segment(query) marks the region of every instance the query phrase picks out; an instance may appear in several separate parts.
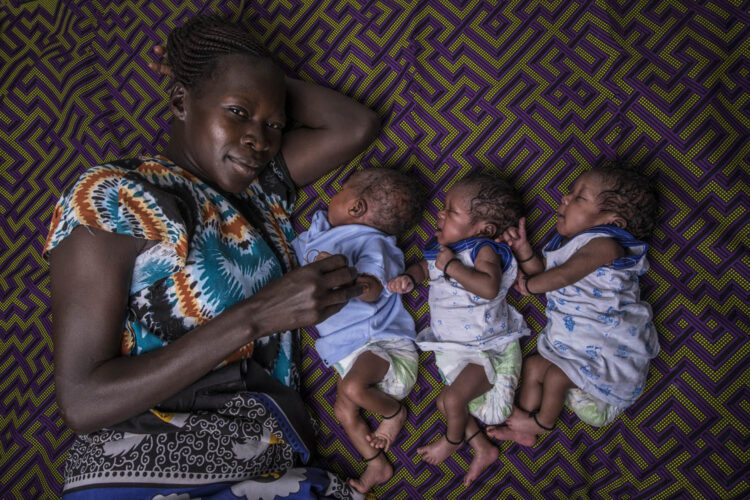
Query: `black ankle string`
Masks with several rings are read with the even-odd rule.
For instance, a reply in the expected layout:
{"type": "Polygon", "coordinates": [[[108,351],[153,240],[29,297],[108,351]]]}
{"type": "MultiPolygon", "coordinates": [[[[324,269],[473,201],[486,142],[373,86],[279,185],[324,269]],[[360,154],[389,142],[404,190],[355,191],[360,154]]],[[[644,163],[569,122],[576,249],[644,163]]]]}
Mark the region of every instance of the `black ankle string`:
{"type": "Polygon", "coordinates": [[[462,438],[456,442],[453,441],[449,439],[449,438],[446,432],[445,437],[446,440],[449,444],[454,445],[459,445],[463,443],[464,441],[464,439],[462,438]]]}
{"type": "Polygon", "coordinates": [[[383,416],[382,418],[385,420],[391,419],[397,416],[401,411],[404,407],[403,405],[399,404],[399,408],[398,409],[393,415],[389,416],[383,416]]]}
{"type": "Polygon", "coordinates": [[[554,430],[554,426],[552,427],[548,427],[540,423],[537,418],[537,413],[538,415],[539,410],[534,410],[530,412],[529,411],[529,416],[532,417],[536,424],[541,428],[549,432],[554,430]]]}
{"type": "Polygon", "coordinates": [[[380,456],[383,453],[383,449],[379,449],[379,451],[372,457],[368,459],[364,459],[365,462],[369,462],[375,459],[380,456]]]}
{"type": "Polygon", "coordinates": [[[466,441],[468,443],[476,436],[480,433],[482,432],[480,428],[478,431],[477,431],[469,437],[466,441]]]}

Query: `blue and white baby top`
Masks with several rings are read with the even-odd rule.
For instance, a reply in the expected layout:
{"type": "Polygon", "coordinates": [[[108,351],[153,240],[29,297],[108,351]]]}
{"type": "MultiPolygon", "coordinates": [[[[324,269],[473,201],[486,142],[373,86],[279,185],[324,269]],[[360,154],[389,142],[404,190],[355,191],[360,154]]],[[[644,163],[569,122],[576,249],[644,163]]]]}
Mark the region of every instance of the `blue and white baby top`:
{"type": "Polygon", "coordinates": [[[515,281],[517,273],[517,263],[508,246],[485,238],[470,238],[448,246],[465,266],[474,267],[474,259],[482,247],[489,245],[500,256],[502,264],[502,278],[497,296],[491,299],[484,299],[467,290],[454,279],[446,277],[444,273],[434,265],[440,247],[435,243],[424,249],[424,257],[427,262],[430,279],[429,302],[431,319],[430,326],[419,333],[417,338],[419,347],[424,350],[447,350],[491,351],[502,352],[510,342],[530,333],[521,314],[507,303],[506,294],[515,281]]]}
{"type": "Polygon", "coordinates": [[[372,275],[382,283],[383,291],[376,302],[366,302],[356,298],[349,301],[343,309],[316,326],[320,336],[316,343],[316,349],[325,364],[331,366],[362,346],[375,341],[400,338],[415,340],[415,327],[413,319],[403,306],[400,295],[389,292],[386,287],[389,280],[404,272],[404,255],[396,245],[396,238],[369,226],[354,224],[331,227],[327,217],[327,211],[321,210],[314,214],[309,230],[300,235],[291,243],[301,264],[305,265],[313,262],[320,252],[345,255],[350,265],[355,267],[362,274],[372,275]]]}
{"type": "Polygon", "coordinates": [[[565,262],[582,247],[595,238],[613,238],[626,250],[626,256],[615,260],[611,265],[602,266],[576,283],[547,293],[547,324],[536,341],[539,354],[561,368],[580,389],[609,404],[622,408],[629,407],[644,390],[650,360],[656,356],[660,349],[656,331],[652,322],[652,312],[649,304],[641,300],[638,277],[649,269],[646,254],[648,246],[635,238],[628,232],[613,226],[598,226],[577,235],[562,245],[562,237],[557,234],[544,250],[547,271],[565,262]]]}

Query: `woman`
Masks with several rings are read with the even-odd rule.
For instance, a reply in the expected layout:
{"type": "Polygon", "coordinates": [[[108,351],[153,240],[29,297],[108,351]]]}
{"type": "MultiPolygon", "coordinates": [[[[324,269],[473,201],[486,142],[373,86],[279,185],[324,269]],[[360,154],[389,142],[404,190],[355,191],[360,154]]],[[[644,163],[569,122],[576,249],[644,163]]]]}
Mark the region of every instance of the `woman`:
{"type": "Polygon", "coordinates": [[[347,489],[321,470],[292,468],[309,457],[313,430],[297,390],[292,330],[324,320],[362,291],[353,283],[356,273],[340,255],[295,270],[288,240],[294,236],[289,219],[296,185],[306,184],[351,158],[367,145],[377,131],[377,118],[370,110],[332,91],[285,77],[265,49],[241,28],[214,17],[198,17],[172,32],[169,39],[169,61],[175,80],[168,100],[174,118],[165,156],[124,160],[88,169],[63,195],[55,210],[45,252],[50,261],[57,399],[64,420],[78,435],[68,456],[64,491],[67,498],[144,498],[186,492],[192,497],[232,498],[290,491],[307,498],[323,490],[347,489]],[[289,118],[302,125],[281,136],[289,118]]]}

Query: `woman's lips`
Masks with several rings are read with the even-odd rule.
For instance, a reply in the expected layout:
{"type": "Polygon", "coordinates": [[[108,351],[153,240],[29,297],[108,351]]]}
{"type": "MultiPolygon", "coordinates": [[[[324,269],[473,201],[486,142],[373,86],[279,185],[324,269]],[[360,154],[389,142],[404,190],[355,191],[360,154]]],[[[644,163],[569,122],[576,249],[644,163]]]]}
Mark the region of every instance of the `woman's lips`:
{"type": "Polygon", "coordinates": [[[243,159],[229,155],[228,157],[235,167],[245,174],[255,174],[260,170],[261,166],[257,163],[253,161],[243,159]]]}

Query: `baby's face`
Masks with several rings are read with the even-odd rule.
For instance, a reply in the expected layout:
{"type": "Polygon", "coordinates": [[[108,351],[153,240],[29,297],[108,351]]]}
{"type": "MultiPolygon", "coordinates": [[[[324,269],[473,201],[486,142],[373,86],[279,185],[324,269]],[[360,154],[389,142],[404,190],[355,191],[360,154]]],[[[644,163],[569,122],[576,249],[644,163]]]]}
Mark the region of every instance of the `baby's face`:
{"type": "Polygon", "coordinates": [[[478,235],[483,223],[479,221],[471,223],[470,202],[474,194],[466,187],[459,186],[453,188],[447,193],[444,209],[438,212],[438,227],[435,234],[437,241],[441,245],[447,245],[478,235]]]}
{"type": "Polygon", "coordinates": [[[598,197],[607,187],[599,175],[595,173],[587,172],[576,181],[570,194],[564,195],[557,214],[556,228],[559,234],[567,238],[572,237],[592,227],[612,223],[616,215],[610,212],[602,212],[598,197]]]}

